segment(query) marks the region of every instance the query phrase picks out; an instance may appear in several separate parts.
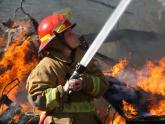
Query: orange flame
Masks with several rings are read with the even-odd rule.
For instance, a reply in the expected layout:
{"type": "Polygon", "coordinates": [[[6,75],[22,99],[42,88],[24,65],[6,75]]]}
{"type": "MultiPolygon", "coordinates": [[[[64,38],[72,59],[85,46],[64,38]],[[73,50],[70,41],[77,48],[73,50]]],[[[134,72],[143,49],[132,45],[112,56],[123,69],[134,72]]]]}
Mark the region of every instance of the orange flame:
{"type": "Polygon", "coordinates": [[[123,108],[125,116],[129,119],[131,119],[135,118],[138,113],[136,107],[134,105],[130,104],[123,100],[122,103],[123,101],[123,108]]]}
{"type": "MultiPolygon", "coordinates": [[[[16,102],[16,96],[21,94],[21,92],[25,92],[25,88],[26,78],[27,74],[35,67],[38,62],[30,43],[30,38],[26,40],[25,40],[21,45],[19,41],[15,41],[6,51],[0,61],[0,82],[0,91],[1,95],[4,88],[8,83],[17,78],[21,81],[21,84],[18,85],[22,87],[17,87],[8,95],[10,99],[16,102]]],[[[25,106],[23,108],[27,110],[28,110],[28,106],[25,102],[25,104],[21,104],[21,106],[25,106]]],[[[10,87],[14,86],[12,85],[8,86],[10,87]]],[[[24,95],[24,99],[26,99],[25,97],[24,95]]]]}
{"type": "Polygon", "coordinates": [[[152,105],[150,109],[150,113],[152,113],[154,115],[164,115],[165,113],[165,101],[163,100],[158,103],[160,104],[152,105]]]}
{"type": "Polygon", "coordinates": [[[124,70],[124,69],[127,65],[128,63],[126,58],[124,58],[120,60],[118,64],[117,62],[117,64],[113,66],[111,73],[111,76],[116,77],[120,71],[124,70]]]}
{"type": "MultiPolygon", "coordinates": [[[[149,61],[148,61],[146,65],[147,69],[146,73],[147,73],[148,76],[145,78],[144,78],[138,82],[138,86],[142,88],[146,91],[162,95],[165,95],[165,57],[161,59],[160,60],[159,62],[154,64],[153,62],[149,61]]],[[[141,71],[138,72],[141,73],[141,71]]]]}
{"type": "Polygon", "coordinates": [[[109,116],[106,122],[106,124],[113,124],[111,123],[116,124],[125,124],[125,119],[121,117],[118,113],[114,114],[112,118],[111,115],[109,116]]]}
{"type": "MultiPolygon", "coordinates": [[[[145,91],[151,93],[151,94],[155,94],[162,95],[164,98],[165,96],[165,57],[163,57],[157,62],[147,61],[147,62],[143,68],[139,69],[133,68],[130,73],[124,73],[126,65],[127,65],[127,62],[124,58],[124,61],[122,60],[117,64],[113,67],[111,72],[105,72],[104,74],[109,76],[113,76],[118,78],[119,74],[123,73],[122,76],[122,81],[124,81],[128,86],[129,84],[129,82],[134,84],[136,86],[134,87],[139,87],[145,91]],[[128,74],[133,74],[135,77],[135,79],[130,81],[129,79],[130,75],[128,74]]],[[[157,104],[151,103],[149,106],[149,111],[151,115],[165,115],[165,99],[161,99],[157,104]]],[[[131,119],[135,117],[138,113],[138,112],[134,105],[131,104],[126,102],[127,101],[123,101],[123,109],[126,117],[131,119]]]]}
{"type": "MultiPolygon", "coordinates": [[[[147,74],[148,76],[142,80],[139,81],[137,85],[144,90],[148,92],[150,92],[154,94],[158,94],[164,96],[165,98],[165,57],[164,57],[161,59],[156,63],[154,63],[150,61],[148,61],[146,65],[147,69],[147,74]]],[[[153,115],[165,115],[165,99],[162,100],[161,99],[157,105],[154,105],[154,104],[150,106],[150,113],[153,115]]]]}
{"type": "MultiPolygon", "coordinates": [[[[21,43],[18,41],[22,41],[19,39],[24,39],[27,32],[28,28],[25,28],[26,23],[22,22],[19,27],[21,31],[17,37],[16,41],[14,41],[4,54],[0,61],[0,92],[2,95],[2,90],[7,83],[17,78],[21,81],[21,88],[18,87],[14,90],[13,90],[12,94],[9,94],[9,98],[10,98],[14,101],[16,100],[16,96],[22,91],[24,92],[25,84],[26,77],[31,70],[35,67],[38,62],[38,60],[35,55],[32,49],[31,48],[30,42],[30,38],[25,40],[21,43]]],[[[148,61],[144,68],[139,70],[137,69],[133,69],[133,72],[136,76],[137,80],[135,80],[136,87],[139,87],[143,89],[148,92],[150,92],[154,94],[159,94],[165,96],[165,57],[164,57],[158,61],[160,62],[155,63],[148,61]]],[[[124,70],[128,63],[126,58],[124,58],[117,64],[113,67],[110,73],[103,73],[106,75],[110,75],[114,77],[118,77],[119,73],[120,73],[124,70]]],[[[165,115],[165,100],[160,100],[158,104],[157,105],[151,104],[150,107],[150,113],[154,115],[165,115]]],[[[135,107],[125,101],[123,101],[123,108],[128,118],[134,118],[138,113],[135,107]]],[[[117,114],[112,120],[112,116],[107,123],[107,124],[111,124],[113,120],[113,124],[125,124],[125,120],[117,114]]],[[[29,106],[28,103],[23,103],[25,104],[21,104],[21,105],[25,111],[29,110],[29,106]]],[[[126,83],[129,82],[129,75],[124,75],[124,80],[126,83]]],[[[0,36],[0,46],[1,48],[4,44],[4,40],[0,36]]],[[[26,26],[29,27],[30,25],[26,26]]]]}
{"type": "Polygon", "coordinates": [[[124,58],[120,60],[119,63],[115,64],[112,68],[111,71],[103,71],[104,75],[110,76],[117,77],[120,72],[123,71],[128,64],[128,62],[126,58],[124,58]]]}

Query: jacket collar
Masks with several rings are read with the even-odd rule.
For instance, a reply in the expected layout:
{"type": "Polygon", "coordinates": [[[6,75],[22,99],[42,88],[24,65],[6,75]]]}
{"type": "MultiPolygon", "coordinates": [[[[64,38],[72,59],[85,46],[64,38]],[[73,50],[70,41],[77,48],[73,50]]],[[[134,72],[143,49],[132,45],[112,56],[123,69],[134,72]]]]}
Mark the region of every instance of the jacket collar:
{"type": "Polygon", "coordinates": [[[73,54],[73,61],[71,57],[68,58],[64,56],[63,55],[61,52],[54,51],[50,51],[50,53],[51,57],[56,59],[60,61],[68,64],[72,64],[74,62],[75,63],[76,62],[80,62],[80,61],[82,58],[85,52],[85,50],[84,52],[81,48],[77,47],[79,48],[76,48],[74,53],[73,54]]]}
{"type": "Polygon", "coordinates": [[[62,53],[54,51],[50,51],[50,53],[51,57],[65,63],[70,64],[72,63],[71,57],[68,58],[63,55],[62,53]]]}

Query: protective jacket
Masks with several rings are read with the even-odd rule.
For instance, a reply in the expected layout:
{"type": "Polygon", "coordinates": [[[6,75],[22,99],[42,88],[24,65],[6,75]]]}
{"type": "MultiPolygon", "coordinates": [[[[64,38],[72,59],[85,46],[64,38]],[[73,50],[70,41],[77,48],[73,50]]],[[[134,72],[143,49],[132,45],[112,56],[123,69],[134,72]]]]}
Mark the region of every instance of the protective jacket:
{"type": "Polygon", "coordinates": [[[73,55],[72,59],[63,57],[62,54],[54,51],[50,51],[51,55],[52,56],[46,57],[44,57],[40,62],[33,70],[29,76],[27,80],[27,84],[26,87],[28,91],[29,96],[29,100],[32,105],[43,111],[52,111],[48,117],[46,119],[44,123],[47,124],[53,123],[58,124],[95,124],[97,123],[95,117],[95,106],[93,102],[93,99],[102,95],[108,87],[107,83],[104,79],[100,70],[96,67],[94,59],[91,63],[90,63],[86,69],[85,73],[82,75],[83,81],[83,87],[81,91],[77,92],[73,92],[70,94],[65,93],[62,86],[63,86],[68,78],[75,68],[75,66],[81,59],[84,54],[84,52],[78,48],[77,48],[74,55],[73,55]]]}

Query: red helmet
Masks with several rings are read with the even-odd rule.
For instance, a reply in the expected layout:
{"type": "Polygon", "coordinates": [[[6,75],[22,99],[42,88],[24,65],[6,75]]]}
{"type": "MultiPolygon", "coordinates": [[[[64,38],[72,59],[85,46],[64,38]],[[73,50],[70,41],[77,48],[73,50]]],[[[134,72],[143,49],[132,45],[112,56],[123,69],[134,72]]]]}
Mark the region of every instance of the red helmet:
{"type": "Polygon", "coordinates": [[[69,18],[66,18],[64,14],[63,14],[57,13],[59,14],[54,14],[47,17],[43,19],[40,23],[38,27],[38,34],[41,44],[40,42],[39,52],[41,52],[52,40],[53,42],[52,38],[53,39],[57,36],[54,34],[59,34],[70,28],[72,28],[77,24],[71,24],[71,22],[67,19],[69,18]]]}

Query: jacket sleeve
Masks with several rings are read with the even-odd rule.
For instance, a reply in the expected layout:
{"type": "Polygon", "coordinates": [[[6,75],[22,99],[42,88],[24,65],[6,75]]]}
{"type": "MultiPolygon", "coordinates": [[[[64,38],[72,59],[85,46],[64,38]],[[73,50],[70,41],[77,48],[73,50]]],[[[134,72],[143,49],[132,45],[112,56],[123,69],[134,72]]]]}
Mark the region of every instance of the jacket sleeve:
{"type": "Polygon", "coordinates": [[[109,87],[107,82],[104,77],[104,76],[99,68],[96,66],[95,61],[96,60],[92,60],[87,67],[86,72],[83,77],[83,87],[85,88],[83,88],[86,94],[87,93],[89,95],[91,95],[93,97],[100,97],[108,88],[109,87]]]}
{"type": "Polygon", "coordinates": [[[58,85],[57,87],[57,76],[58,76],[56,72],[57,71],[55,68],[51,68],[56,65],[52,65],[49,61],[46,61],[39,63],[39,65],[32,71],[27,80],[27,84],[26,87],[28,91],[28,98],[30,103],[34,106],[41,110],[48,110],[57,109],[60,107],[61,101],[64,98],[65,94],[61,85],[58,85]]]}
{"type": "MultiPolygon", "coordinates": [[[[101,71],[97,66],[95,63],[97,62],[95,61],[97,60],[93,59],[92,60],[88,65],[85,72],[82,76],[83,80],[83,92],[86,94],[91,96],[92,97],[99,97],[108,89],[109,85],[105,79],[104,76],[101,71]]],[[[78,48],[76,52],[76,57],[75,57],[78,62],[81,60],[85,53],[85,51],[80,48],[78,48]]]]}

